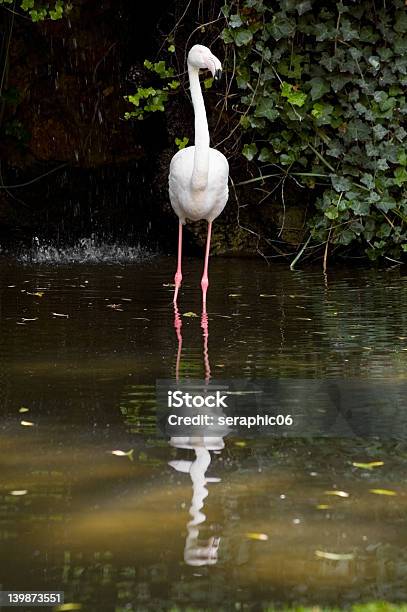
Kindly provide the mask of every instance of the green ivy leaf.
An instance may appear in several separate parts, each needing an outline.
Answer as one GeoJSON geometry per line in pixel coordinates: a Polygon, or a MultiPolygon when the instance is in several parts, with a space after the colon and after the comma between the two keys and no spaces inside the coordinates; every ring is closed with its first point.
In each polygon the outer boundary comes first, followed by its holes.
{"type": "Polygon", "coordinates": [[[324,213],[326,217],[332,220],[337,219],[339,215],[339,213],[337,207],[333,206],[331,206],[324,213]]]}
{"type": "Polygon", "coordinates": [[[352,182],[349,178],[342,176],[331,175],[331,179],[332,185],[337,192],[343,192],[350,191],[352,188],[352,182]]]}
{"type": "MultiPolygon", "coordinates": [[[[273,103],[272,99],[268,98],[263,98],[257,103],[255,111],[255,117],[266,117],[269,121],[273,121],[279,117],[279,113],[277,109],[273,108],[273,103]]],[[[255,126],[252,122],[252,127],[256,127],[255,126]]]]}
{"type": "Polygon", "coordinates": [[[243,25],[243,23],[241,19],[239,14],[233,14],[235,15],[231,15],[229,19],[229,24],[231,28],[238,28],[243,25]]]}
{"type": "Polygon", "coordinates": [[[398,186],[402,186],[406,181],[407,183],[407,169],[404,167],[398,167],[394,172],[395,181],[398,186]]]}
{"type": "Polygon", "coordinates": [[[350,203],[350,207],[354,212],[356,215],[360,215],[364,216],[369,214],[370,210],[370,208],[369,204],[365,201],[357,200],[358,201],[353,201],[350,203]]]}
{"type": "Polygon", "coordinates": [[[245,144],[242,151],[243,155],[245,156],[248,161],[252,161],[255,156],[256,155],[258,150],[256,145],[257,144],[254,143],[250,144],[245,144]]]}
{"type": "Polygon", "coordinates": [[[309,83],[311,86],[311,98],[313,101],[319,99],[326,93],[330,91],[330,86],[328,82],[324,79],[320,77],[315,77],[310,79],[309,83]]]}
{"type": "Polygon", "coordinates": [[[239,47],[248,45],[252,40],[253,36],[251,31],[246,29],[242,30],[243,29],[239,29],[239,30],[235,32],[234,37],[233,37],[236,44],[239,47]]]}
{"type": "Polygon", "coordinates": [[[307,98],[307,95],[298,90],[294,88],[294,86],[284,81],[281,85],[281,95],[287,99],[289,103],[299,107],[303,106],[307,98]]]}
{"type": "Polygon", "coordinates": [[[179,150],[185,148],[189,141],[189,137],[185,137],[181,139],[177,138],[175,138],[175,142],[178,147],[179,150]]]}

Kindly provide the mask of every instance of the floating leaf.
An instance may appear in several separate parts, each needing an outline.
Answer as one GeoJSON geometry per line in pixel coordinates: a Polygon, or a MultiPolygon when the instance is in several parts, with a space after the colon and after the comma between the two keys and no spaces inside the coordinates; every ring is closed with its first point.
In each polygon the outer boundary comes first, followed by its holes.
{"type": "Polygon", "coordinates": [[[353,553],[343,553],[345,554],[329,552],[319,550],[315,550],[315,555],[320,558],[337,561],[346,560],[351,560],[355,557],[353,553]]]}
{"type": "Polygon", "coordinates": [[[134,449],[128,450],[130,451],[125,451],[118,449],[111,451],[111,454],[117,456],[123,457],[127,457],[132,461],[133,461],[133,457],[134,449]]]}
{"type": "Polygon", "coordinates": [[[380,495],[391,496],[395,496],[398,494],[394,491],[389,489],[382,489],[378,488],[380,489],[370,489],[369,491],[374,494],[380,495]]]}
{"type": "Polygon", "coordinates": [[[27,494],[29,492],[26,490],[14,490],[10,492],[11,495],[16,496],[23,496],[27,494]]]}
{"type": "Polygon", "coordinates": [[[246,532],[246,537],[253,540],[262,541],[267,541],[268,539],[268,535],[263,533],[252,532],[248,532],[247,534],[246,532]]]}
{"type": "Polygon", "coordinates": [[[358,468],[370,470],[376,467],[379,467],[384,465],[384,461],[374,461],[367,463],[357,462],[353,462],[352,464],[353,466],[358,468]]]}
{"type": "Polygon", "coordinates": [[[349,493],[339,490],[329,490],[324,492],[325,495],[338,496],[338,497],[347,498],[349,497],[349,493]]]}
{"type": "Polygon", "coordinates": [[[29,411],[29,409],[25,407],[22,407],[19,409],[19,413],[25,413],[29,411]]]}
{"type": "Polygon", "coordinates": [[[51,314],[56,317],[69,318],[69,315],[67,314],[65,314],[53,312],[51,314]]]}
{"type": "Polygon", "coordinates": [[[182,316],[192,318],[196,318],[199,316],[194,312],[190,311],[182,314],[184,315],[182,316]]]}
{"type": "Polygon", "coordinates": [[[330,509],[331,507],[330,505],[326,504],[318,504],[316,507],[317,509],[322,510],[330,509]]]}
{"type": "Polygon", "coordinates": [[[22,426],[30,427],[34,426],[34,423],[29,421],[22,420],[20,423],[22,426]]]}

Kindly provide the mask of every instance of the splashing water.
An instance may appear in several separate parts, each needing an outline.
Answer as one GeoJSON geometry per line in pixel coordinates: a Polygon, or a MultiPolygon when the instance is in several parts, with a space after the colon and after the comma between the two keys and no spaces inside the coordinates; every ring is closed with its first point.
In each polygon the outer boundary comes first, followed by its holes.
{"type": "Polygon", "coordinates": [[[37,263],[62,265],[74,263],[93,264],[103,263],[107,264],[128,263],[136,263],[148,260],[154,257],[155,253],[139,245],[135,246],[113,243],[108,244],[104,243],[98,243],[94,238],[81,238],[75,246],[59,247],[51,245],[40,245],[37,238],[32,248],[18,254],[16,258],[20,263],[27,264],[37,263]]]}

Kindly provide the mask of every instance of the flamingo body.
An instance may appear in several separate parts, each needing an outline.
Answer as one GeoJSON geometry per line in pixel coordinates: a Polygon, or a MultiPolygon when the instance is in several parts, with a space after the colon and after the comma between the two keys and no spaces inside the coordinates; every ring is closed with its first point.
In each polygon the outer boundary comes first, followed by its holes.
{"type": "Polygon", "coordinates": [[[191,179],[194,167],[195,147],[191,146],[178,151],[173,157],[170,165],[169,184],[169,194],[171,204],[181,223],[185,225],[186,219],[193,221],[204,220],[211,222],[219,216],[225,207],[228,199],[228,185],[229,165],[225,156],[216,149],[209,148],[209,156],[207,185],[203,188],[194,188],[191,179]]]}

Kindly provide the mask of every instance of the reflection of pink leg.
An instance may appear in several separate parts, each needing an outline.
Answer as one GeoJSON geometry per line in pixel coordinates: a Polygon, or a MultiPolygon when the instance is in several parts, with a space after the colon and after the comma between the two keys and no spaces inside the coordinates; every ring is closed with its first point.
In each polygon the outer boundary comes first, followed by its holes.
{"type": "Polygon", "coordinates": [[[201,281],[202,292],[203,308],[203,313],[207,314],[206,313],[206,297],[207,289],[209,284],[208,279],[208,264],[210,248],[211,234],[211,230],[212,224],[210,221],[208,224],[208,231],[205,256],[205,261],[203,275],[201,281]]]}
{"type": "Polygon", "coordinates": [[[179,289],[181,285],[182,277],[181,269],[182,249],[182,224],[180,221],[179,225],[179,229],[178,250],[178,263],[174,281],[175,281],[175,286],[174,297],[173,302],[176,303],[179,289]]]}
{"type": "Polygon", "coordinates": [[[179,371],[181,354],[182,346],[182,335],[181,331],[182,325],[182,321],[180,317],[176,302],[174,302],[174,327],[176,332],[178,343],[177,355],[176,364],[176,381],[180,380],[179,379],[179,371]]]}
{"type": "Polygon", "coordinates": [[[208,383],[210,379],[211,375],[210,365],[209,361],[208,342],[209,335],[208,324],[208,317],[206,312],[202,312],[201,325],[203,332],[203,354],[204,358],[205,378],[205,382],[208,383]]]}

